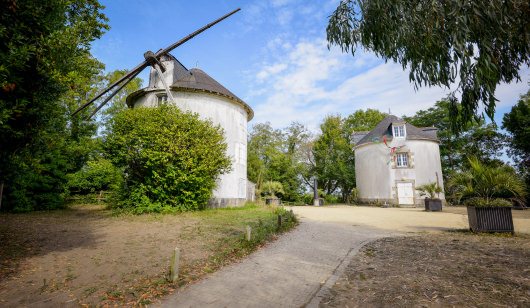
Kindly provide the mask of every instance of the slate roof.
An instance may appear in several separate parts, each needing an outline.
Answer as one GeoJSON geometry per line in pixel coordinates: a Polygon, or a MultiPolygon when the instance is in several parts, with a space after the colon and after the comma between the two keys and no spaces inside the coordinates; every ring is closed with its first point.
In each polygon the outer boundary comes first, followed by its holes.
{"type": "Polygon", "coordinates": [[[197,91],[203,91],[211,93],[215,93],[235,100],[243,106],[247,112],[248,116],[248,120],[252,119],[254,114],[253,110],[242,100],[211,77],[203,71],[197,68],[194,68],[188,71],[190,74],[182,78],[169,87],[173,90],[184,89],[189,89],[197,91]]]}
{"type": "MultiPolygon", "coordinates": [[[[215,80],[203,71],[196,68],[189,70],[170,54],[161,56],[161,60],[166,61],[175,61],[174,72],[177,81],[169,86],[172,91],[182,91],[205,92],[220,95],[231,99],[243,107],[247,113],[247,118],[249,122],[254,116],[254,112],[251,107],[238,97],[215,80]]],[[[142,96],[151,91],[161,89],[155,89],[150,77],[150,83],[148,87],[137,91],[129,95],[126,99],[127,104],[131,105],[138,97],[142,96]]]]}
{"type": "Polygon", "coordinates": [[[243,101],[219,83],[203,71],[194,67],[193,69],[189,70],[190,74],[180,79],[171,86],[171,88],[185,88],[190,89],[203,90],[211,92],[215,92],[234,99],[243,101]]]}
{"type": "Polygon", "coordinates": [[[375,128],[371,130],[367,135],[366,132],[358,132],[364,135],[359,141],[355,143],[355,147],[365,144],[372,143],[375,138],[382,138],[384,135],[388,141],[393,140],[392,125],[394,123],[403,123],[406,127],[406,140],[425,140],[440,141],[436,136],[436,131],[439,129],[432,127],[422,128],[418,128],[393,115],[387,115],[381,122],[377,124],[375,128]]]}

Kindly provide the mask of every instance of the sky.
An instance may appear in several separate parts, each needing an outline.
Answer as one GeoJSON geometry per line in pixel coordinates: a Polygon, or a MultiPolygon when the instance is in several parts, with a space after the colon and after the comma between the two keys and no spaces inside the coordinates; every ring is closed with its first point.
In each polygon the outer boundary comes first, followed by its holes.
{"type": "MultiPolygon", "coordinates": [[[[92,52],[97,59],[105,64],[108,72],[119,69],[131,69],[143,61],[143,53],[149,50],[154,52],[168,46],[218,18],[238,8],[240,11],[170,52],[188,69],[198,67],[248,104],[256,113],[250,125],[269,121],[274,128],[283,129],[296,120],[316,132],[326,115],[333,114],[349,115],[357,110],[371,108],[401,116],[414,114],[419,110],[425,110],[448,94],[450,90],[439,87],[414,89],[401,65],[379,59],[372,53],[359,50],[354,55],[342,53],[339,47],[328,46],[326,39],[326,28],[328,19],[340,1],[336,0],[264,0],[260,1],[216,0],[175,1],[99,0],[107,8],[103,11],[109,19],[110,30],[100,39],[94,42],[92,52]]],[[[503,84],[498,87],[496,94],[498,100],[495,120],[500,127],[503,114],[507,112],[529,88],[530,69],[525,68],[520,71],[522,81],[518,83],[503,84]]],[[[145,69],[140,76],[147,86],[149,69],[145,69]]]]}

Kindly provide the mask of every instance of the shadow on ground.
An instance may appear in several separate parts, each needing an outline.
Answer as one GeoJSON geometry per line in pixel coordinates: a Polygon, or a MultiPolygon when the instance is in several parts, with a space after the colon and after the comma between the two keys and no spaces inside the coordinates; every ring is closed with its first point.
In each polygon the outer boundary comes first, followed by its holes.
{"type": "Polygon", "coordinates": [[[104,208],[85,207],[81,208],[52,211],[17,214],[5,213],[0,215],[0,282],[17,275],[23,265],[20,261],[31,257],[70,250],[74,248],[95,246],[98,237],[95,233],[94,224],[104,217],[104,208]]]}

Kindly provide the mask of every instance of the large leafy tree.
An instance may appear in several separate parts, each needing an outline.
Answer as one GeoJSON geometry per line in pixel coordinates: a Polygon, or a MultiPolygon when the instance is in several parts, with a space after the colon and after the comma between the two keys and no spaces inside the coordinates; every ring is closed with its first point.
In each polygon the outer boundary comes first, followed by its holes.
{"type": "Polygon", "coordinates": [[[164,105],[157,108],[134,108],[119,113],[110,121],[109,132],[105,138],[105,148],[109,156],[117,166],[124,169],[126,173],[127,190],[123,193],[121,205],[137,213],[153,211],[182,211],[202,209],[211,197],[219,175],[230,171],[230,160],[227,155],[227,147],[222,129],[218,126],[214,126],[211,121],[201,121],[196,114],[186,113],[173,106],[164,105]]]}
{"type": "MultiPolygon", "coordinates": [[[[140,90],[143,84],[143,79],[137,77],[132,80],[111,99],[106,105],[101,112],[101,121],[103,125],[103,130],[106,130],[108,125],[114,116],[128,108],[126,102],[126,98],[135,91],[140,90]]],[[[108,73],[103,77],[100,85],[100,89],[103,89],[117,80],[129,72],[126,68],[123,70],[116,70],[108,73]]]]}
{"type": "Polygon", "coordinates": [[[416,87],[427,86],[444,86],[449,88],[453,83],[458,82],[458,86],[449,97],[449,108],[454,130],[461,129],[477,114],[482,101],[486,115],[493,119],[496,104],[495,91],[498,83],[521,79],[518,71],[522,65],[530,66],[530,3],[526,0],[473,0],[469,1],[451,0],[446,1],[408,0],[342,0],[337,8],[330,17],[327,29],[327,38],[330,44],[335,44],[341,47],[343,51],[355,53],[359,45],[381,57],[401,64],[404,69],[410,69],[409,79],[416,87]],[[461,109],[457,105],[456,92],[461,92],[461,109]]]}
{"type": "Polygon", "coordinates": [[[375,126],[387,116],[387,114],[382,112],[378,110],[368,108],[367,110],[358,110],[356,111],[345,119],[345,124],[351,129],[357,132],[360,131],[368,131],[372,130],[375,126]]]}
{"type": "Polygon", "coordinates": [[[433,126],[439,129],[437,136],[440,140],[440,150],[442,169],[446,181],[450,173],[462,169],[468,162],[466,156],[473,155],[483,163],[495,166],[503,165],[498,158],[501,156],[504,143],[504,135],[498,132],[495,126],[491,124],[487,124],[481,119],[468,121],[459,134],[453,133],[450,128],[451,123],[448,108],[449,102],[445,99],[440,101],[436,102],[434,106],[426,110],[419,110],[414,116],[410,117],[404,116],[403,118],[414,126],[421,127],[429,127],[433,126]]]}
{"type": "Polygon", "coordinates": [[[94,123],[83,123],[76,119],[67,120],[66,115],[82,97],[84,81],[92,79],[101,65],[91,57],[89,49],[92,41],[100,37],[107,28],[105,16],[101,12],[103,7],[95,0],[65,1],[58,0],[28,1],[18,1],[4,0],[0,4],[0,143],[0,186],[6,185],[6,193],[11,193],[11,208],[19,203],[22,210],[41,208],[47,208],[47,204],[60,204],[61,179],[71,165],[79,166],[82,159],[74,152],[68,153],[73,142],[80,142],[91,128],[94,123]]]}
{"type": "Polygon", "coordinates": [[[516,106],[513,106],[510,112],[504,115],[502,124],[502,128],[507,130],[510,135],[509,142],[511,149],[509,152],[516,163],[519,171],[525,176],[527,185],[530,190],[530,90],[524,95],[522,95],[516,106]]]}
{"type": "Polygon", "coordinates": [[[344,195],[348,198],[350,192],[355,186],[355,179],[354,156],[352,149],[352,145],[349,138],[351,134],[351,130],[344,123],[344,119],[339,115],[328,115],[320,126],[321,130],[321,134],[314,143],[313,150],[313,155],[315,163],[313,173],[317,178],[318,187],[324,190],[326,194],[333,194],[337,189],[341,189],[344,195]]]}
{"type": "Polygon", "coordinates": [[[283,130],[275,129],[268,122],[255,124],[248,133],[248,148],[247,175],[249,179],[257,184],[258,191],[265,193],[263,184],[268,181],[275,181],[281,183],[284,191],[279,195],[283,200],[294,201],[300,200],[303,189],[302,185],[303,179],[302,175],[305,171],[307,165],[303,163],[304,158],[303,153],[304,145],[308,143],[311,137],[310,132],[302,124],[295,122],[283,130]]]}

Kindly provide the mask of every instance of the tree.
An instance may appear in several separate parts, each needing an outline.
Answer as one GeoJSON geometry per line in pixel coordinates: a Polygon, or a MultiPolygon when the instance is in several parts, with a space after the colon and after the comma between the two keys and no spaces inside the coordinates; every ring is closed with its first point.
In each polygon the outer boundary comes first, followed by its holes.
{"type": "Polygon", "coordinates": [[[46,204],[60,204],[61,198],[57,187],[63,174],[68,168],[68,140],[58,138],[67,126],[75,134],[76,120],[66,121],[64,116],[71,102],[68,98],[68,90],[74,90],[82,79],[90,79],[97,68],[90,54],[90,43],[101,36],[108,27],[106,23],[107,19],[101,12],[103,7],[95,0],[65,1],[17,1],[7,0],[0,3],[0,76],[0,158],[0,185],[4,187],[7,195],[11,194],[11,208],[18,203],[29,202],[19,207],[25,209],[46,208],[46,204]]]}
{"type": "Polygon", "coordinates": [[[184,211],[202,209],[211,197],[219,176],[230,170],[230,160],[227,156],[227,147],[222,129],[218,126],[214,126],[211,121],[200,121],[197,114],[186,113],[171,105],[164,105],[157,108],[134,108],[119,113],[110,121],[109,132],[105,137],[105,150],[115,165],[125,170],[127,189],[122,196],[121,207],[128,209],[135,213],[169,211],[184,211]]]}
{"type": "Polygon", "coordinates": [[[502,128],[507,130],[510,134],[509,141],[511,148],[510,154],[516,163],[519,171],[525,176],[527,185],[530,189],[530,90],[524,95],[522,95],[517,105],[513,106],[510,112],[504,115],[502,124],[502,128]]]}
{"type": "Polygon", "coordinates": [[[466,156],[475,155],[481,162],[487,164],[500,165],[504,164],[498,159],[502,154],[504,142],[504,135],[498,132],[495,126],[491,124],[485,124],[484,120],[479,119],[479,121],[472,119],[465,125],[460,133],[453,133],[450,128],[451,123],[449,117],[448,105],[450,104],[447,99],[436,102],[434,106],[426,110],[419,110],[414,116],[410,117],[404,116],[403,118],[412,125],[419,127],[435,127],[439,129],[437,136],[440,140],[440,150],[442,170],[446,182],[450,173],[461,169],[467,162],[466,156]]]}
{"type": "Polygon", "coordinates": [[[520,80],[519,70],[522,64],[530,65],[530,3],[526,0],[495,0],[491,1],[477,0],[468,1],[452,0],[447,1],[371,0],[343,0],[331,16],[327,28],[327,39],[329,43],[340,46],[344,52],[350,52],[354,55],[359,45],[381,57],[401,64],[404,69],[410,69],[409,79],[417,88],[423,86],[444,86],[448,88],[458,80],[458,86],[449,97],[449,108],[453,131],[458,130],[465,126],[478,111],[480,101],[484,104],[486,114],[492,119],[495,112],[495,90],[499,83],[520,80]],[[457,107],[456,91],[461,93],[461,108],[457,107]]]}
{"type": "Polygon", "coordinates": [[[276,181],[282,184],[284,191],[282,198],[289,201],[297,201],[301,199],[303,191],[302,182],[303,180],[302,175],[306,166],[303,162],[303,158],[302,149],[304,145],[311,137],[309,131],[300,123],[294,122],[288,127],[282,130],[272,128],[269,122],[265,123],[259,123],[253,126],[248,135],[248,146],[247,175],[249,180],[256,182],[258,191],[262,190],[265,181],[276,181]]]}
{"type": "MultiPolygon", "coordinates": [[[[105,106],[101,112],[103,131],[107,130],[107,127],[114,116],[121,112],[127,110],[126,98],[131,94],[141,89],[143,82],[142,78],[137,77],[132,80],[111,99],[105,106]]],[[[123,70],[116,70],[112,72],[108,73],[103,77],[100,85],[98,90],[102,90],[129,72],[126,68],[123,70]]]]}
{"type": "Polygon", "coordinates": [[[321,130],[321,134],[314,143],[313,154],[315,166],[312,172],[317,178],[318,186],[323,189],[326,194],[333,194],[338,188],[342,188],[342,192],[348,200],[350,192],[355,186],[355,179],[354,156],[349,139],[352,131],[344,125],[344,121],[340,115],[329,115],[324,119],[324,123],[320,125],[321,130]]]}
{"type": "Polygon", "coordinates": [[[357,132],[360,131],[370,131],[380,122],[387,116],[387,114],[373,109],[368,108],[366,111],[362,110],[358,110],[356,111],[345,119],[345,124],[351,129],[357,132]]]}

